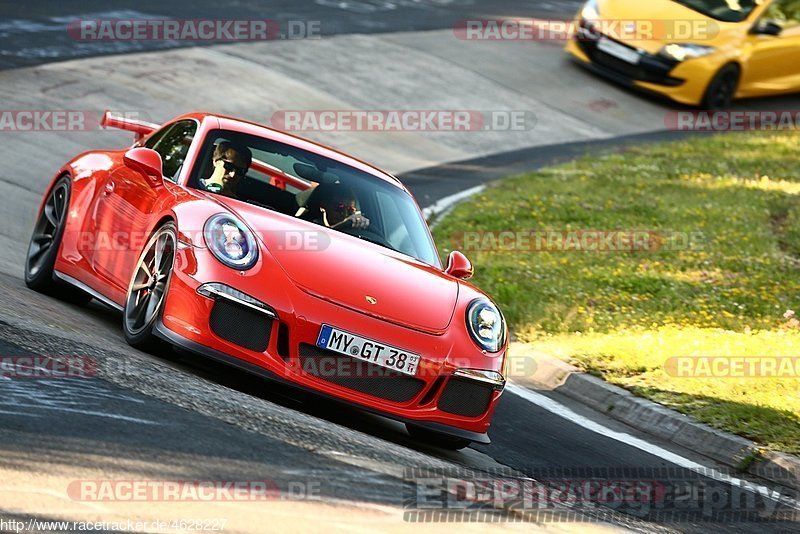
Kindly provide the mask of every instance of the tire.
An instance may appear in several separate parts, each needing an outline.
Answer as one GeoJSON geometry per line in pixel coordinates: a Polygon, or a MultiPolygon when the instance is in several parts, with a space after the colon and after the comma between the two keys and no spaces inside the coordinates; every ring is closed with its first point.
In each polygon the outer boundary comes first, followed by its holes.
{"type": "Polygon", "coordinates": [[[54,275],[54,268],[65,229],[66,216],[69,209],[72,182],[69,176],[64,175],[57,180],[47,195],[44,206],[35,224],[26,256],[24,279],[27,287],[41,293],[56,297],[74,304],[84,305],[93,299],[90,295],[77,288],[58,281],[54,275]]]}
{"type": "Polygon", "coordinates": [[[734,64],[728,64],[719,71],[712,79],[700,104],[703,110],[723,110],[730,107],[735,96],[738,87],[740,76],[740,68],[734,64]]]}
{"type": "Polygon", "coordinates": [[[406,428],[411,437],[420,442],[439,448],[456,451],[463,449],[470,445],[472,442],[466,439],[453,437],[410,424],[406,424],[406,428]]]}
{"type": "Polygon", "coordinates": [[[162,312],[173,270],[177,245],[176,228],[173,222],[168,222],[157,229],[144,248],[136,264],[127,292],[123,314],[123,328],[126,341],[132,346],[141,350],[152,351],[168,347],[168,344],[156,337],[154,330],[156,323],[162,312]]]}

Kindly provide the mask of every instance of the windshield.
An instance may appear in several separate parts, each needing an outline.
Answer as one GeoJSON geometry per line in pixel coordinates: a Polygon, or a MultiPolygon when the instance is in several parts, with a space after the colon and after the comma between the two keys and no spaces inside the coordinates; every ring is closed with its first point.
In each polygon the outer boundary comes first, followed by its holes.
{"type": "Polygon", "coordinates": [[[701,13],[707,16],[723,22],[741,22],[745,20],[755,8],[756,6],[761,4],[762,0],[672,0],[678,3],[701,13]]]}
{"type": "Polygon", "coordinates": [[[271,140],[227,130],[212,130],[207,137],[188,182],[189,186],[232,198],[328,227],[405,254],[433,266],[440,267],[438,255],[425,223],[412,197],[400,187],[353,167],[305,150],[271,140]]]}

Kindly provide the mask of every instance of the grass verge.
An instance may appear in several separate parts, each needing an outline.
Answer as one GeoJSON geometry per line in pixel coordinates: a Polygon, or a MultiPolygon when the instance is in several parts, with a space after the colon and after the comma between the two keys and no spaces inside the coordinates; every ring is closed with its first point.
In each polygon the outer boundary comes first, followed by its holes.
{"type": "Polygon", "coordinates": [[[454,249],[463,249],[476,265],[475,283],[496,299],[518,339],[566,360],[617,385],[678,410],[712,426],[738,434],[776,450],[800,454],[800,323],[791,311],[800,304],[800,134],[796,132],[763,132],[691,138],[683,142],[632,148],[619,153],[590,157],[498,183],[461,205],[439,223],[434,233],[443,255],[454,249]],[[703,357],[717,367],[699,377],[699,368],[677,372],[674,358],[703,357]],[[773,372],[760,361],[752,363],[757,356],[779,362],[773,372]],[[599,252],[597,238],[615,234],[599,252]],[[744,369],[730,366],[731,358],[744,358],[744,369]]]}

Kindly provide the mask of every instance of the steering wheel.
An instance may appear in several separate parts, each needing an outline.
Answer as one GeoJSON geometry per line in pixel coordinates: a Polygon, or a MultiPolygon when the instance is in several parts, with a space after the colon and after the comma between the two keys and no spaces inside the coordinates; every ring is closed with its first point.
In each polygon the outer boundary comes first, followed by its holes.
{"type": "Polygon", "coordinates": [[[389,248],[393,248],[389,242],[381,235],[375,231],[369,228],[354,228],[351,223],[346,226],[342,225],[340,231],[367,241],[389,248]]]}

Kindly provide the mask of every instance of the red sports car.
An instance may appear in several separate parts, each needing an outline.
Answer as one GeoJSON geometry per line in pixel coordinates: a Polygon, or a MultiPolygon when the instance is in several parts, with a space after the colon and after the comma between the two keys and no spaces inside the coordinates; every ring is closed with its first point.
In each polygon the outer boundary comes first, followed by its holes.
{"type": "Polygon", "coordinates": [[[487,429],[505,384],[507,331],[503,315],[487,296],[464,281],[472,275],[472,266],[464,256],[454,251],[444,269],[423,216],[410,192],[392,175],[319,144],[245,121],[203,113],[190,113],[160,126],[105,114],[103,125],[133,131],[138,139],[131,149],[84,152],[58,170],[40,208],[26,260],[25,279],[28,287],[77,302],[97,299],[122,312],[125,337],[132,346],[149,350],[170,344],[402,421],[415,438],[455,450],[472,442],[489,443],[487,429]]]}

